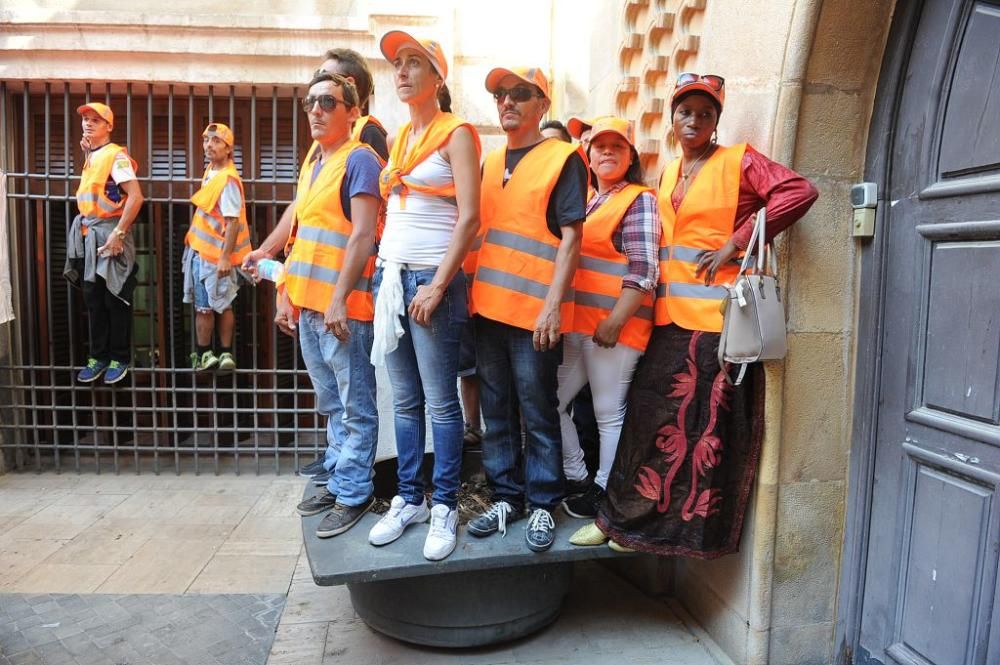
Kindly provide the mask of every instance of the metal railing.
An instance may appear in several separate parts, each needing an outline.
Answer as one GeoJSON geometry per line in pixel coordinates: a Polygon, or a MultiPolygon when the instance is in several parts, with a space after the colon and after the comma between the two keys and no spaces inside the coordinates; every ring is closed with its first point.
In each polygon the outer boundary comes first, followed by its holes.
{"type": "Polygon", "coordinates": [[[6,173],[12,280],[17,318],[11,325],[11,348],[0,368],[1,446],[10,451],[16,468],[143,471],[224,469],[280,472],[283,463],[299,464],[299,454],[312,456],[325,446],[325,425],[313,409],[313,392],[295,341],[280,334],[273,325],[274,289],[244,285],[234,305],[237,319],[234,350],[239,369],[229,375],[193,372],[190,357],[195,345],[192,306],[182,303],[181,255],[193,208],[188,200],[198,186],[205,166],[200,133],[210,120],[228,123],[237,136],[235,160],[244,178],[251,237],[255,245],[268,234],[293,196],[298,163],[308,146],[308,127],[298,119],[297,88],[145,84],[0,81],[0,167],[6,173]],[[79,182],[81,125],[75,108],[91,100],[107,103],[116,114],[112,140],[126,147],[139,164],[138,177],[146,200],[134,228],[140,277],[133,304],[133,370],[120,387],[77,384],[74,376],[87,359],[86,309],[81,293],[62,279],[67,230],[77,211],[74,194],[79,182]]]}

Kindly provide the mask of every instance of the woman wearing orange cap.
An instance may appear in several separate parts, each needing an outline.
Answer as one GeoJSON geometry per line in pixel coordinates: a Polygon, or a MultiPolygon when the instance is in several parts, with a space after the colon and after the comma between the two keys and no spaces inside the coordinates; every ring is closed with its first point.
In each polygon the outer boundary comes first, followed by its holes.
{"type": "Polygon", "coordinates": [[[451,114],[446,85],[447,63],[440,45],[432,40],[419,40],[401,30],[384,34],[379,47],[393,66],[397,95],[408,107],[411,119],[398,131],[379,185],[387,203],[386,225],[379,247],[374,286],[376,295],[373,363],[386,364],[393,389],[399,487],[387,514],[372,529],[368,538],[373,545],[385,545],[397,539],[408,525],[431,520],[423,556],[433,561],[447,557],[456,547],[457,499],[465,423],[456,390],[460,336],[468,316],[467,289],[462,263],[479,228],[479,138],[471,125],[451,114]],[[425,407],[430,414],[435,454],[433,508],[428,510],[424,496],[422,465],[426,443],[425,407]]]}
{"type": "Polygon", "coordinates": [[[761,207],[767,207],[767,241],[802,217],[818,196],[810,182],[744,144],[721,146],[714,139],[726,92],[723,77],[685,73],[679,76],[671,101],[672,131],[681,147],[681,156],[668,165],[661,179],[658,198],[663,231],[660,254],[660,274],[654,310],[655,329],[633,379],[620,444],[596,525],[618,545],[656,554],[714,558],[737,551],[745,510],[759,454],[762,430],[763,376],[755,367],[740,386],[732,386],[718,366],[717,353],[722,322],[719,304],[739,269],[732,260],[747,247],[753,224],[749,222],[761,207]]]}
{"type": "Polygon", "coordinates": [[[572,332],[564,336],[563,361],[558,370],[558,392],[565,476],[569,482],[584,483],[588,476],[577,430],[567,410],[575,396],[589,381],[599,433],[599,466],[593,482],[582,495],[566,499],[562,505],[570,516],[593,519],[604,494],[625,414],[625,399],[635,368],[652,331],[653,296],[658,274],[658,248],[662,231],[654,190],[643,185],[642,172],[629,121],[606,116],[592,126],[589,161],[598,186],[588,203],[579,266],[575,280],[575,303],[572,332]]]}
{"type": "Polygon", "coordinates": [[[131,351],[131,303],[136,283],[135,242],[130,230],[144,200],[136,175],[137,165],[125,148],[110,141],[115,118],[112,110],[105,104],[90,102],[76,109],[82,117],[84,164],[76,196],[80,213],[74,220],[67,237],[67,259],[64,274],[69,281],[82,287],[88,311],[89,349],[87,365],[77,374],[77,381],[90,384],[103,376],[106,384],[115,384],[124,379],[130,367],[131,351]]]}

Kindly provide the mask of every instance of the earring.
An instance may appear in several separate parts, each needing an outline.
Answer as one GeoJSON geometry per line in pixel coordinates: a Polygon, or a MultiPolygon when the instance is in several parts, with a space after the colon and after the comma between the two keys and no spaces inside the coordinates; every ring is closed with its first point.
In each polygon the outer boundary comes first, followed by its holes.
{"type": "Polygon", "coordinates": [[[716,144],[718,143],[718,132],[716,128],[714,131],[713,129],[713,134],[711,139],[711,143],[716,144]]]}

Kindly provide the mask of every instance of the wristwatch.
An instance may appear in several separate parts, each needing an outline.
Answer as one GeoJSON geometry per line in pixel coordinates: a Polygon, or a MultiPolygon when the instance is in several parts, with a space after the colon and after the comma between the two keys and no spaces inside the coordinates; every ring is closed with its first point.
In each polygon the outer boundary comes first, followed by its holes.
{"type": "Polygon", "coordinates": [[[124,240],[127,234],[127,232],[121,229],[116,227],[114,230],[114,232],[118,237],[120,240],[124,240]]]}

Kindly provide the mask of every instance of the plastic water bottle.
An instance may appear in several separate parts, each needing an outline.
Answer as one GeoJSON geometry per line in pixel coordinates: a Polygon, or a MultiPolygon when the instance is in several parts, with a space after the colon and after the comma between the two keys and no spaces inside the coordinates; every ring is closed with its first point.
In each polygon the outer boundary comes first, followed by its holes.
{"type": "Polygon", "coordinates": [[[284,274],[284,266],[282,262],[272,259],[262,259],[256,264],[257,274],[259,278],[275,282],[284,274]]]}

